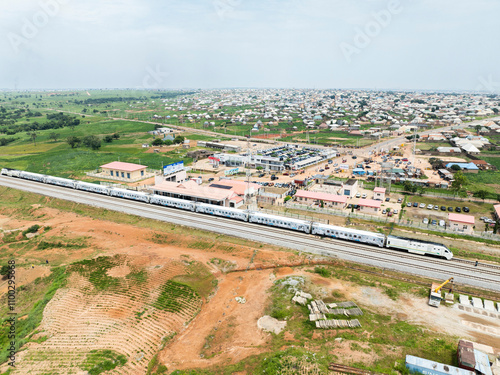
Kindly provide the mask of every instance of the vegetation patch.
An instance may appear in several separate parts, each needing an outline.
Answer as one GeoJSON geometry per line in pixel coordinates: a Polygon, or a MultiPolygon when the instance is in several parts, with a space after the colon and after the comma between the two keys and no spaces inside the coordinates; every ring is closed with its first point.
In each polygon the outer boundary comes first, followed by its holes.
{"type": "Polygon", "coordinates": [[[77,272],[86,277],[93,285],[97,291],[112,289],[118,289],[121,285],[120,279],[107,275],[108,270],[119,265],[116,257],[114,258],[103,256],[93,259],[85,260],[75,263],[68,268],[71,271],[77,272]]]}
{"type": "Polygon", "coordinates": [[[191,305],[199,303],[200,299],[199,294],[189,286],[169,279],[161,288],[161,292],[157,300],[153,305],[156,308],[174,313],[179,313],[186,309],[188,309],[191,305]]]}
{"type": "Polygon", "coordinates": [[[97,375],[107,371],[110,371],[116,368],[116,367],[125,365],[127,361],[126,357],[111,350],[91,350],[87,355],[85,362],[81,366],[82,369],[88,371],[88,374],[93,375],[97,375]]]}

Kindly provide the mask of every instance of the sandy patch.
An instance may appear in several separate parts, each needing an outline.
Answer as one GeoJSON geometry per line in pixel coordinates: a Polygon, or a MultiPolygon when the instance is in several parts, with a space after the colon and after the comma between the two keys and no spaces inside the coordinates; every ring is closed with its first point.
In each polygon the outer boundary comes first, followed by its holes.
{"type": "Polygon", "coordinates": [[[265,315],[258,320],[257,323],[258,328],[259,328],[265,331],[273,333],[278,334],[284,329],[285,329],[287,322],[285,321],[280,321],[268,315],[265,315]]]}

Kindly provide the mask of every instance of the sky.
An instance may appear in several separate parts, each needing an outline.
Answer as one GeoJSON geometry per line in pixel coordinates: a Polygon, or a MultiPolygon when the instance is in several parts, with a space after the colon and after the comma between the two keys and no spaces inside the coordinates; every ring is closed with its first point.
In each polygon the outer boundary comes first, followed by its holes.
{"type": "Polygon", "coordinates": [[[422,90],[479,90],[500,92],[500,21],[500,1],[496,0],[103,0],[5,0],[0,2],[0,89],[65,89],[120,88],[146,89],[215,88],[332,88],[422,90]]]}

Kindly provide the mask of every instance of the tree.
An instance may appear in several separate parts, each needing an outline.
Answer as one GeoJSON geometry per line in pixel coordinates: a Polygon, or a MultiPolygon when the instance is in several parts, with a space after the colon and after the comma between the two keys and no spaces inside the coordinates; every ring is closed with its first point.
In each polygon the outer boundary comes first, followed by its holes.
{"type": "Polygon", "coordinates": [[[452,189],[453,189],[457,191],[461,189],[462,187],[468,183],[468,180],[466,176],[464,175],[462,171],[457,171],[454,175],[454,179],[451,185],[452,189]]]}
{"type": "Polygon", "coordinates": [[[163,143],[164,145],[169,146],[173,144],[172,140],[167,139],[167,141],[166,139],[163,143]]]}
{"type": "Polygon", "coordinates": [[[103,138],[104,142],[109,143],[111,143],[113,140],[113,136],[111,135],[107,135],[103,138]]]}
{"type": "Polygon", "coordinates": [[[0,270],[0,275],[3,277],[7,276],[11,271],[11,268],[7,265],[3,265],[0,270]]]}
{"type": "Polygon", "coordinates": [[[489,192],[483,189],[479,190],[474,193],[474,196],[481,198],[484,201],[487,196],[488,196],[489,192]]]}
{"type": "Polygon", "coordinates": [[[115,139],[119,139],[120,137],[119,133],[115,133],[111,136],[115,139]]]}
{"type": "Polygon", "coordinates": [[[455,171],[461,171],[461,167],[459,165],[455,164],[453,164],[450,169],[454,170],[455,171]]]}
{"type": "Polygon", "coordinates": [[[416,187],[416,191],[421,197],[425,191],[425,190],[424,186],[420,185],[416,187]]]}
{"type": "Polygon", "coordinates": [[[174,142],[175,144],[179,144],[184,142],[185,138],[182,136],[179,135],[175,137],[174,142]]]}
{"type": "Polygon", "coordinates": [[[72,148],[78,147],[81,143],[81,139],[75,136],[69,136],[66,141],[71,147],[72,148]]]}
{"type": "Polygon", "coordinates": [[[153,146],[160,146],[164,144],[163,140],[160,138],[155,138],[152,143],[153,146]]]}
{"type": "Polygon", "coordinates": [[[476,131],[477,135],[479,135],[479,133],[482,127],[481,125],[475,125],[475,127],[474,127],[476,131]]]}
{"type": "Polygon", "coordinates": [[[30,133],[30,136],[35,146],[36,146],[36,143],[37,133],[34,131],[30,133]]]}
{"type": "Polygon", "coordinates": [[[82,139],[82,143],[87,147],[92,148],[92,150],[96,150],[100,148],[101,146],[101,141],[97,136],[93,135],[88,135],[90,136],[87,136],[82,139]]]}
{"type": "Polygon", "coordinates": [[[417,192],[418,187],[414,184],[410,183],[409,181],[405,181],[403,185],[403,191],[405,191],[413,193],[417,192]]]}
{"type": "Polygon", "coordinates": [[[51,139],[55,142],[57,141],[58,135],[57,133],[53,132],[49,134],[49,139],[51,139]]]}

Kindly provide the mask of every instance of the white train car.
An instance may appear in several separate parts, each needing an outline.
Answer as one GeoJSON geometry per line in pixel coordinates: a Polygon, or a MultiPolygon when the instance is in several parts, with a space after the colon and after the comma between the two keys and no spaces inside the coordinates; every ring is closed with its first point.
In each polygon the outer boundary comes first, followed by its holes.
{"type": "Polygon", "coordinates": [[[381,247],[384,247],[385,237],[383,234],[373,232],[354,229],[346,228],[324,224],[316,223],[312,224],[312,229],[311,233],[323,236],[334,238],[347,240],[356,242],[360,242],[381,247]]]}
{"type": "Polygon", "coordinates": [[[72,188],[76,187],[75,186],[76,181],[69,179],[52,176],[47,176],[45,182],[45,183],[65,187],[72,188]]]}
{"type": "Polygon", "coordinates": [[[392,236],[387,236],[386,247],[391,248],[406,250],[411,253],[422,255],[429,254],[438,256],[446,258],[448,260],[452,259],[453,253],[445,246],[441,244],[431,242],[423,241],[416,239],[400,237],[392,236]]]}
{"type": "Polygon", "coordinates": [[[45,182],[45,180],[47,176],[41,174],[24,171],[21,171],[19,175],[19,177],[25,179],[40,182],[45,182]]]}
{"type": "Polygon", "coordinates": [[[163,196],[154,194],[150,198],[149,203],[170,207],[175,208],[193,211],[195,210],[195,203],[190,201],[185,200],[176,198],[163,196]]]}
{"type": "Polygon", "coordinates": [[[289,229],[306,233],[310,233],[311,227],[311,223],[307,221],[279,216],[272,215],[256,212],[250,212],[248,221],[250,222],[289,229]]]}
{"type": "Polygon", "coordinates": [[[125,189],[116,188],[112,188],[111,190],[110,188],[110,195],[116,197],[129,199],[133,200],[142,201],[148,203],[149,203],[149,195],[144,193],[125,189]]]}
{"type": "Polygon", "coordinates": [[[102,194],[109,195],[110,189],[109,187],[92,183],[85,182],[81,181],[78,181],[75,186],[76,189],[84,191],[97,193],[102,194]]]}
{"type": "Polygon", "coordinates": [[[204,213],[228,218],[240,220],[244,221],[248,221],[248,213],[244,211],[239,209],[207,204],[203,203],[196,203],[196,212],[204,213]]]}
{"type": "Polygon", "coordinates": [[[20,175],[21,171],[13,169],[3,168],[0,174],[5,175],[11,177],[20,177],[20,175]]]}

